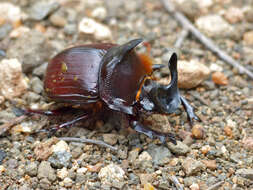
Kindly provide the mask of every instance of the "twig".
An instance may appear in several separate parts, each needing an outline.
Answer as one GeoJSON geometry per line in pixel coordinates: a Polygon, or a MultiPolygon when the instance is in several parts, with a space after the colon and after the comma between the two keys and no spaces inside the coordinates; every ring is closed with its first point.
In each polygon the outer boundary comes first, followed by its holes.
{"type": "Polygon", "coordinates": [[[181,185],[176,177],[177,176],[172,175],[171,177],[170,175],[170,179],[175,185],[178,190],[183,190],[183,189],[182,185],[181,185]]]}
{"type": "Polygon", "coordinates": [[[188,29],[195,37],[209,49],[216,54],[224,61],[231,65],[239,70],[240,73],[244,73],[248,75],[252,80],[253,78],[253,73],[231,57],[226,53],[220,49],[219,48],[219,47],[214,44],[212,40],[208,38],[199,31],[183,14],[175,10],[175,8],[173,4],[170,0],[161,0],[162,3],[167,11],[172,14],[178,22],[182,25],[184,29],[188,29]]]}
{"type": "Polygon", "coordinates": [[[20,123],[25,120],[28,116],[27,115],[24,115],[20,116],[7,123],[1,125],[0,128],[0,135],[4,134],[4,133],[10,129],[11,127],[20,123]]]}
{"type": "Polygon", "coordinates": [[[65,137],[62,137],[58,139],[65,141],[74,142],[88,143],[95,144],[105,147],[109,148],[114,151],[117,151],[117,148],[107,144],[106,143],[102,141],[89,139],[83,138],[66,137],[65,137]]]}
{"type": "Polygon", "coordinates": [[[219,181],[221,182],[218,182],[215,184],[209,187],[207,190],[212,190],[216,189],[225,182],[223,181],[219,181]]]}
{"type": "Polygon", "coordinates": [[[176,41],[174,45],[175,48],[180,48],[182,46],[183,42],[188,35],[189,34],[189,30],[188,29],[184,29],[180,32],[179,36],[176,41]]]}

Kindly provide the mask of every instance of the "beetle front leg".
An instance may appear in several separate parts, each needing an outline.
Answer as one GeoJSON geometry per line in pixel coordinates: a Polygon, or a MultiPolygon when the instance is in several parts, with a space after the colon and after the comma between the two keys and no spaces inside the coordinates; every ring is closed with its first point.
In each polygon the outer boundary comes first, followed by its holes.
{"type": "Polygon", "coordinates": [[[193,119],[198,120],[196,121],[200,121],[199,117],[195,114],[193,108],[187,101],[184,97],[180,96],[180,99],[184,108],[187,113],[187,116],[191,126],[193,125],[193,119]]]}
{"type": "Polygon", "coordinates": [[[165,143],[166,142],[166,138],[168,137],[170,141],[174,144],[178,144],[176,142],[175,135],[171,133],[162,133],[154,130],[148,127],[143,125],[138,121],[131,121],[130,123],[132,128],[136,131],[140,133],[144,134],[150,138],[153,139],[155,137],[159,138],[162,143],[165,143]]]}

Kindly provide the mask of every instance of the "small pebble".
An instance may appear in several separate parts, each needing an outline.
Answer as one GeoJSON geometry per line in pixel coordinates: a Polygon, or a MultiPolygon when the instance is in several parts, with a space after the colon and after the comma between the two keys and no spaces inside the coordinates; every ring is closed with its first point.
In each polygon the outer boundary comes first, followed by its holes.
{"type": "Polygon", "coordinates": [[[59,8],[60,5],[59,4],[57,1],[37,1],[39,2],[35,2],[31,8],[30,7],[29,14],[30,18],[36,21],[38,21],[42,20],[48,16],[50,14],[59,8]]]}
{"type": "Polygon", "coordinates": [[[56,144],[52,146],[52,152],[56,153],[57,152],[64,152],[67,151],[65,152],[70,152],[70,149],[68,145],[65,141],[61,140],[60,141],[56,143],[56,144]]]}
{"type": "Polygon", "coordinates": [[[196,26],[208,36],[211,37],[227,37],[232,35],[233,27],[228,23],[219,15],[215,14],[210,14],[212,15],[207,15],[199,17],[196,21],[196,26]]]}
{"type": "Polygon", "coordinates": [[[238,169],[236,172],[236,175],[238,175],[248,179],[253,180],[253,169],[249,168],[251,169],[247,169],[243,168],[242,169],[238,169]]]}
{"type": "Polygon", "coordinates": [[[243,21],[241,20],[245,17],[244,16],[242,9],[235,7],[231,7],[226,11],[224,16],[227,21],[232,24],[239,23],[237,22],[243,21]]]}
{"type": "Polygon", "coordinates": [[[71,186],[72,188],[73,183],[72,179],[71,179],[67,177],[65,179],[64,177],[63,184],[64,182],[64,187],[70,188],[71,186]]]}
{"type": "Polygon", "coordinates": [[[187,145],[180,141],[177,141],[177,145],[175,145],[172,143],[171,142],[167,143],[168,148],[175,154],[178,155],[186,155],[189,151],[190,153],[190,149],[187,145]]]}
{"type": "Polygon", "coordinates": [[[56,180],[55,170],[51,167],[50,162],[44,161],[42,161],[39,166],[38,169],[38,175],[37,175],[39,179],[47,178],[48,180],[52,182],[56,180]]]}
{"type": "Polygon", "coordinates": [[[249,31],[245,33],[244,32],[243,39],[244,43],[247,45],[253,45],[253,31],[249,31]]]}
{"type": "Polygon", "coordinates": [[[0,150],[0,165],[1,165],[3,160],[4,160],[6,156],[6,152],[4,150],[0,150]]]}
{"type": "Polygon", "coordinates": [[[58,14],[52,14],[54,15],[50,16],[50,21],[54,26],[59,27],[64,27],[67,23],[66,19],[62,16],[58,14]]]}
{"type": "Polygon", "coordinates": [[[178,67],[177,65],[178,71],[178,84],[179,88],[189,89],[197,86],[200,84],[209,77],[210,72],[209,68],[204,65],[198,61],[194,60],[190,60],[192,61],[178,61],[178,67]]]}
{"type": "Polygon", "coordinates": [[[197,183],[193,183],[190,187],[190,190],[200,190],[200,188],[198,184],[197,183]]]}
{"type": "Polygon", "coordinates": [[[139,177],[142,185],[146,184],[151,183],[153,182],[154,178],[153,174],[149,174],[141,173],[143,174],[139,174],[139,177]]]}
{"type": "Polygon", "coordinates": [[[202,154],[206,155],[211,149],[212,148],[208,145],[204,145],[206,146],[201,147],[201,150],[202,154]]]}
{"type": "Polygon", "coordinates": [[[106,26],[95,21],[95,20],[88,18],[84,18],[80,21],[79,26],[79,32],[86,34],[89,34],[94,35],[95,39],[100,40],[107,40],[112,39],[112,34],[109,28],[106,26]]]}
{"type": "Polygon", "coordinates": [[[38,164],[36,162],[32,162],[28,164],[25,169],[27,174],[32,177],[36,176],[38,171],[38,164]]]}
{"type": "Polygon", "coordinates": [[[149,183],[145,184],[144,185],[144,190],[155,190],[155,188],[149,183]]]}
{"type": "Polygon", "coordinates": [[[87,168],[89,172],[94,172],[98,173],[101,169],[103,165],[102,163],[98,163],[95,165],[88,165],[87,168]]]}
{"type": "Polygon", "coordinates": [[[230,126],[225,126],[224,129],[225,134],[229,137],[232,137],[233,136],[233,132],[230,126]]]}
{"type": "Polygon", "coordinates": [[[106,19],[107,15],[107,10],[103,7],[98,7],[96,8],[92,11],[91,16],[96,19],[102,21],[106,19]]]}
{"type": "Polygon", "coordinates": [[[68,172],[67,167],[66,169],[65,167],[57,171],[57,177],[61,179],[61,180],[65,179],[68,175],[68,172]]]}
{"type": "Polygon", "coordinates": [[[3,59],[0,63],[0,68],[1,66],[0,73],[0,94],[4,96],[7,99],[12,99],[15,97],[19,96],[24,93],[27,89],[28,85],[22,73],[21,63],[16,59],[3,59]]]}
{"type": "Polygon", "coordinates": [[[189,176],[193,175],[202,170],[205,168],[205,165],[200,161],[195,160],[191,158],[187,158],[187,159],[183,161],[182,166],[186,174],[189,176]]]}
{"type": "Polygon", "coordinates": [[[203,127],[200,125],[194,125],[192,128],[192,134],[194,138],[199,139],[203,139],[204,137],[204,133],[205,135],[203,127]]]}
{"type": "Polygon", "coordinates": [[[228,78],[221,72],[217,72],[219,71],[215,72],[212,74],[212,80],[215,84],[220,85],[227,85],[228,83],[228,78]]]}
{"type": "Polygon", "coordinates": [[[115,145],[117,142],[118,138],[116,137],[119,135],[113,134],[103,134],[103,139],[105,142],[106,143],[110,144],[111,145],[115,145]]]}
{"type": "Polygon", "coordinates": [[[117,165],[115,164],[111,164],[107,166],[102,168],[99,173],[98,176],[102,183],[103,184],[114,184],[118,183],[121,187],[122,182],[124,186],[125,180],[125,173],[123,169],[117,165]]]}
{"type": "Polygon", "coordinates": [[[205,164],[206,168],[208,168],[212,170],[213,170],[217,169],[216,160],[203,160],[201,161],[205,164]]]}

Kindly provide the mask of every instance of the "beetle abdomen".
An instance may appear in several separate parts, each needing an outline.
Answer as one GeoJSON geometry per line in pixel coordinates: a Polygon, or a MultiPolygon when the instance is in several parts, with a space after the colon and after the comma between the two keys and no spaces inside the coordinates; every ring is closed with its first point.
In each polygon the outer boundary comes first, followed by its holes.
{"type": "Polygon", "coordinates": [[[90,103],[95,102],[99,99],[98,90],[98,79],[100,63],[102,58],[106,51],[102,49],[97,49],[87,46],[79,46],[77,47],[70,48],[60,53],[53,58],[50,62],[47,68],[44,84],[44,88],[46,92],[48,97],[53,99],[55,101],[67,102],[80,103],[90,103]]]}

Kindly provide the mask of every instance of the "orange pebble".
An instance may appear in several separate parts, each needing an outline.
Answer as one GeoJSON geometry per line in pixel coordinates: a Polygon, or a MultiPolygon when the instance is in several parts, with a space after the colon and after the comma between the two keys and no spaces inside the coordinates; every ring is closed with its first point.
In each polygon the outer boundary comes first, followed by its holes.
{"type": "Polygon", "coordinates": [[[227,85],[228,83],[228,78],[221,72],[214,72],[212,75],[212,79],[215,84],[220,85],[227,85]]]}

